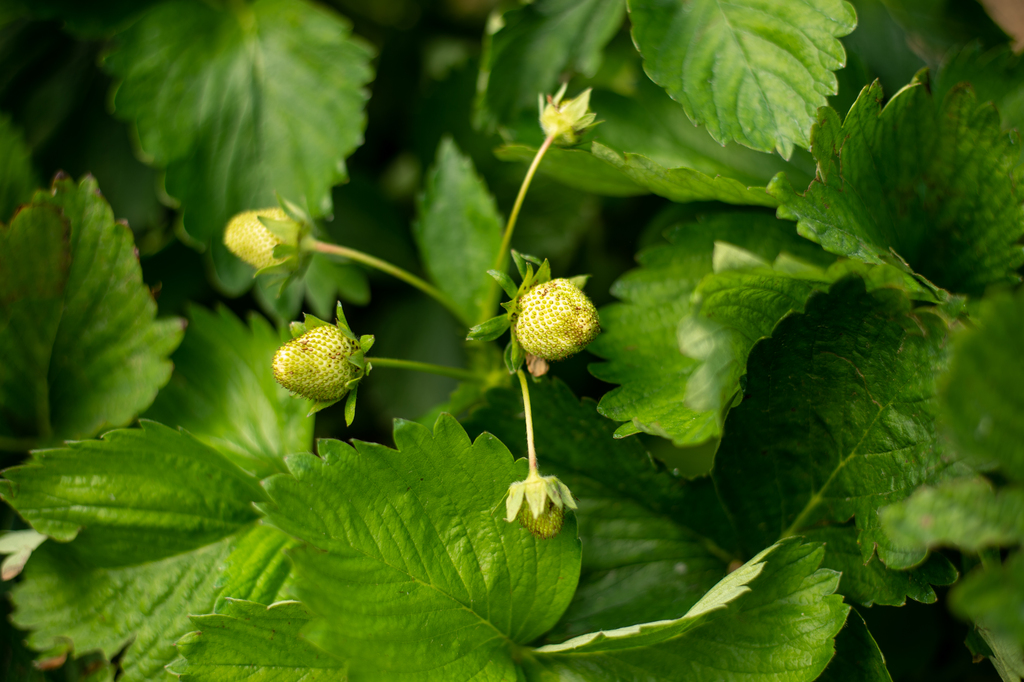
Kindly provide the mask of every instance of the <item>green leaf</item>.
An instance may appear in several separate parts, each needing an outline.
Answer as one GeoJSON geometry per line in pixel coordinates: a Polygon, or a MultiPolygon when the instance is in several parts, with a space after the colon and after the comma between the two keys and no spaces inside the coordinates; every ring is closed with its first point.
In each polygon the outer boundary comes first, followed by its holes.
{"type": "MultiPolygon", "coordinates": [[[[598,414],[592,400],[581,401],[560,381],[539,380],[529,386],[541,472],[558,476],[578,499],[579,534],[585,547],[580,585],[559,625],[545,638],[551,642],[591,631],[679,617],[727,574],[727,566],[736,556],[730,549],[736,540],[708,478],[687,481],[665,472],[664,467],[653,462],[638,439],[618,440],[611,438],[615,425],[598,414]]],[[[474,411],[465,426],[471,434],[486,431],[511,444],[515,455],[526,455],[525,424],[520,390],[494,389],[487,394],[487,403],[474,411]]]]}
{"type": "Polygon", "coordinates": [[[1010,486],[995,492],[990,483],[980,477],[948,481],[935,487],[922,488],[909,498],[882,510],[881,515],[886,532],[895,540],[905,544],[929,547],[950,546],[976,553],[983,549],[1024,544],[1024,489],[1018,486],[1010,486]]]}
{"type": "Polygon", "coordinates": [[[893,545],[879,525],[877,508],[907,497],[916,487],[950,474],[937,446],[934,421],[937,406],[935,376],[947,363],[947,324],[940,316],[924,308],[913,309],[906,293],[886,288],[866,293],[863,279],[853,276],[840,280],[829,292],[812,294],[804,314],[785,318],[769,339],[757,344],[750,355],[744,401],[731,410],[713,470],[716,486],[747,551],[768,541],[800,533],[817,525],[856,518],[862,562],[868,562],[877,548],[879,558],[890,567],[911,567],[924,559],[925,552],[893,545]]]}
{"type": "Polygon", "coordinates": [[[882,91],[878,82],[864,89],[842,124],[833,109],[821,108],[813,135],[813,150],[818,163],[818,177],[803,195],[797,194],[781,175],[770,183],[768,193],[780,200],[779,217],[797,220],[799,232],[832,253],[871,263],[889,263],[921,275],[951,291],[979,294],[990,284],[1019,280],[1014,271],[1024,263],[1024,247],[1016,243],[1024,232],[1024,216],[1015,183],[1014,166],[1021,153],[1018,135],[1001,133],[998,113],[992,105],[979,105],[970,86],[955,86],[939,105],[929,93],[928,72],[923,72],[881,109],[882,91]]]}
{"type": "Polygon", "coordinates": [[[306,608],[294,601],[279,602],[267,607],[259,603],[230,599],[221,613],[191,617],[191,621],[198,631],[187,634],[176,645],[182,657],[168,669],[185,682],[242,682],[257,678],[268,682],[344,682],[347,678],[344,664],[308,643],[300,634],[300,630],[311,618],[306,608]]]}
{"type": "Polygon", "coordinates": [[[969,82],[974,89],[980,101],[994,103],[999,111],[1003,130],[1024,128],[1024,70],[1021,66],[1020,57],[1014,54],[1007,44],[987,50],[977,41],[948,56],[935,76],[934,96],[941,97],[962,82],[969,82]]]}
{"type": "Polygon", "coordinates": [[[790,539],[764,550],[742,567],[728,575],[682,618],[584,635],[561,644],[540,647],[525,659],[528,680],[571,679],[592,682],[659,679],[714,680],[815,680],[834,655],[833,639],[842,627],[849,609],[834,592],[840,576],[833,571],[818,568],[823,552],[821,548],[790,539]]]}
{"type": "Polygon", "coordinates": [[[475,116],[478,125],[509,125],[525,110],[536,113],[538,95],[555,93],[560,79],[567,71],[593,77],[601,63],[603,48],[621,26],[625,13],[625,0],[539,0],[528,5],[492,17],[485,38],[485,51],[481,63],[475,116]]]}
{"type": "Polygon", "coordinates": [[[863,617],[852,608],[845,625],[836,638],[836,653],[823,674],[818,678],[819,682],[891,682],[892,678],[886,668],[883,654],[869,631],[863,617]]]}
{"type": "Polygon", "coordinates": [[[307,206],[317,216],[331,213],[331,187],[347,179],[344,160],[362,142],[367,94],[364,87],[372,78],[371,51],[363,42],[352,38],[348,22],[329,10],[304,1],[258,0],[250,5],[214,5],[196,0],[174,0],[155,7],[119,36],[115,48],[104,60],[105,67],[119,81],[113,98],[116,115],[135,124],[141,148],[153,164],[165,169],[165,191],[182,203],[185,230],[198,242],[212,246],[214,262],[225,285],[238,292],[249,286],[251,270],[228,252],[219,239],[229,218],[239,211],[277,205],[275,192],[307,206]]]}
{"type": "Polygon", "coordinates": [[[36,451],[28,464],[6,470],[2,497],[38,531],[65,543],[74,539],[84,527],[88,531],[88,550],[110,567],[155,560],[214,543],[257,518],[249,503],[263,496],[258,484],[225,458],[187,433],[144,420],[141,429],[114,430],[100,440],[76,441],[63,448],[36,451]]]}
{"type": "Polygon", "coordinates": [[[273,378],[272,357],[284,340],[262,317],[251,315],[248,327],[224,307],[212,312],[195,305],[190,310],[191,321],[182,344],[173,356],[175,371],[170,382],[159,394],[146,416],[164,423],[184,428],[201,441],[217,449],[241,467],[261,478],[285,470],[283,458],[290,453],[312,451],[313,421],[304,417],[310,408],[310,401],[293,399],[273,378]]]}
{"type": "Polygon", "coordinates": [[[31,530],[16,530],[0,532],[0,555],[6,555],[0,567],[0,580],[7,581],[19,575],[31,554],[40,544],[46,540],[46,536],[31,530]]]}
{"type": "Polygon", "coordinates": [[[679,203],[716,200],[731,204],[774,207],[778,206],[779,201],[767,194],[762,187],[748,187],[742,182],[723,176],[712,177],[698,171],[683,167],[667,169],[643,155],[629,153],[621,154],[595,141],[591,150],[593,155],[618,169],[632,181],[658,195],[679,203]]]}
{"type": "Polygon", "coordinates": [[[60,449],[37,451],[28,465],[7,470],[3,498],[35,527],[61,541],[43,543],[30,558],[12,596],[16,609],[12,620],[21,628],[32,630],[27,643],[36,650],[46,650],[68,639],[77,653],[98,651],[109,660],[127,647],[120,661],[126,682],[166,679],[163,667],[175,657],[174,641],[189,631],[188,613],[210,613],[223,595],[273,601],[286,583],[290,569],[279,552],[292,541],[275,529],[254,525],[257,515],[251,504],[266,497],[256,481],[219,452],[186,433],[144,420],[141,429],[111,431],[103,440],[77,442],[60,449]]]}
{"type": "Polygon", "coordinates": [[[298,577],[297,594],[318,618],[304,632],[309,641],[349,661],[352,678],[363,675],[370,679],[510,679],[516,675],[511,649],[534,640],[553,626],[569,603],[579,575],[580,546],[571,514],[558,537],[541,541],[517,524],[506,523],[497,510],[511,482],[525,478],[526,461],[515,461],[498,439],[486,434],[472,442],[451,415],[441,415],[433,429],[397,419],[394,435],[398,450],[356,440],[354,447],[333,439],[319,441],[320,458],[300,454],[287,459],[292,476],[276,475],[263,483],[274,503],[264,508],[270,522],[307,544],[292,553],[298,577]]]}
{"type": "Polygon", "coordinates": [[[865,561],[862,548],[858,541],[858,529],[852,525],[831,525],[807,530],[803,534],[806,540],[822,542],[827,550],[822,566],[841,572],[842,577],[838,590],[847,600],[867,606],[878,605],[903,606],[908,598],[927,604],[935,603],[938,597],[932,585],[948,585],[953,583],[959,575],[954,566],[941,554],[932,554],[920,565],[908,570],[896,570],[886,567],[876,554],[865,561]]]}
{"type": "Polygon", "coordinates": [[[487,272],[492,267],[502,240],[502,221],[494,200],[483,181],[476,173],[469,157],[462,155],[450,137],[445,137],[439,145],[435,163],[426,176],[423,193],[417,203],[417,217],[413,230],[426,270],[438,287],[451,298],[462,312],[463,321],[471,323],[479,320],[483,314],[491,287],[487,272]]]}
{"type": "Polygon", "coordinates": [[[1017,551],[1004,562],[991,567],[980,567],[965,577],[949,594],[949,604],[954,613],[977,622],[999,634],[1009,637],[1019,647],[1024,647],[1024,620],[1020,617],[1024,609],[1024,553],[1017,551]]]}
{"type": "Polygon", "coordinates": [[[943,423],[948,426],[959,450],[980,465],[997,465],[1014,480],[1024,483],[1024,426],[1020,417],[1024,410],[1024,376],[1016,350],[1024,333],[1024,289],[1013,295],[1006,293],[993,295],[982,302],[977,329],[962,333],[956,340],[950,371],[941,393],[943,423]]]}
{"type": "Polygon", "coordinates": [[[152,402],[159,387],[166,383],[173,369],[167,358],[181,340],[183,325],[180,319],[156,320],[156,305],[143,280],[129,228],[117,223],[91,176],[77,185],[69,179],[57,178],[51,192],[37,192],[30,206],[21,210],[9,226],[0,226],[0,357],[0,447],[18,449],[42,446],[66,439],[90,437],[104,428],[125,425],[152,402]]]}
{"type": "Polygon", "coordinates": [[[675,227],[667,235],[670,244],[650,248],[637,255],[642,267],[626,274],[613,285],[612,293],[623,301],[601,308],[603,332],[587,349],[610,362],[590,366],[591,373],[601,380],[622,385],[604,395],[599,406],[600,413],[617,421],[631,421],[637,429],[673,440],[678,445],[700,443],[720,434],[717,412],[711,411],[694,411],[683,404],[689,378],[701,363],[680,353],[677,338],[677,326],[691,311],[690,296],[702,278],[712,272],[714,243],[720,241],[738,244],[766,259],[774,259],[781,250],[812,257],[818,249],[798,236],[782,222],[760,213],[719,214],[700,222],[675,227]]]}
{"type": "Polygon", "coordinates": [[[826,97],[838,91],[834,71],[845,66],[845,52],[838,38],[851,33],[857,23],[853,6],[841,0],[812,0],[768,8],[752,0],[723,4],[714,0],[697,0],[686,4],[673,0],[630,0],[629,7],[634,41],[644,57],[644,71],[680,103],[693,123],[706,126],[714,139],[723,144],[732,140],[767,153],[776,149],[783,158],[789,158],[795,144],[809,149],[811,142],[809,134],[816,108],[826,103],[826,97]]]}
{"type": "Polygon", "coordinates": [[[0,224],[11,217],[18,206],[29,201],[36,184],[31,162],[30,152],[20,132],[14,126],[8,116],[0,114],[0,224]]]}

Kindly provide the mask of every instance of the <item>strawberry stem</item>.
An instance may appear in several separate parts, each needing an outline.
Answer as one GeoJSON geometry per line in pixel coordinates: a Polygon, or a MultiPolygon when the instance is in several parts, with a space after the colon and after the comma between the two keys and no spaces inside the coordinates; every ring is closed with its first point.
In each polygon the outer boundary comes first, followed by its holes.
{"type": "MultiPolygon", "coordinates": [[[[538,150],[526,174],[510,214],[502,240],[495,260],[494,269],[500,272],[505,272],[508,263],[510,243],[518,217],[520,211],[529,187],[542,159],[554,140],[555,135],[548,135],[538,150]]],[[[497,282],[492,281],[489,286],[487,304],[483,309],[483,315],[480,322],[485,321],[491,317],[491,312],[496,302],[496,296],[498,292],[497,282]]]]}
{"type": "Polygon", "coordinates": [[[314,238],[308,238],[302,242],[304,247],[329,255],[340,257],[366,265],[386,273],[409,284],[425,293],[433,298],[446,308],[461,322],[467,326],[472,326],[472,324],[449,296],[424,280],[405,270],[383,260],[357,250],[342,246],[321,241],[314,238]]]}
{"type": "Polygon", "coordinates": [[[423,372],[468,381],[483,382],[484,377],[469,370],[430,363],[398,359],[373,357],[366,360],[375,368],[386,367],[404,369],[423,372]]]}
{"type": "Polygon", "coordinates": [[[522,370],[518,370],[517,375],[519,379],[522,391],[524,404],[527,435],[527,440],[530,476],[536,475],[538,471],[537,460],[534,441],[534,435],[531,404],[530,399],[528,385],[526,377],[522,370]]]}

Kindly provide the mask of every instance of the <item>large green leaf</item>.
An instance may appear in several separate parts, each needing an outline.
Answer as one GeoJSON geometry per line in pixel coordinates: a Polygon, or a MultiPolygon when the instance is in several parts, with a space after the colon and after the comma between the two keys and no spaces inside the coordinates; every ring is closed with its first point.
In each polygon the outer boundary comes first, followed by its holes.
{"type": "Polygon", "coordinates": [[[824,550],[791,538],[764,550],[739,569],[729,574],[682,618],[584,635],[560,644],[540,647],[524,658],[528,680],[570,679],[591,682],[658,680],[716,681],[763,680],[815,680],[834,655],[833,639],[843,625],[849,609],[834,592],[840,576],[833,571],[818,568],[824,550]]]}
{"type": "Polygon", "coordinates": [[[191,321],[182,344],[172,357],[176,368],[170,382],[159,394],[146,416],[166,424],[184,428],[204,443],[213,447],[259,478],[284,471],[284,455],[307,451],[312,449],[313,420],[306,417],[310,407],[309,401],[295,399],[274,380],[271,359],[283,340],[262,317],[252,315],[248,327],[224,307],[213,313],[195,305],[190,310],[191,321]]]}
{"type": "Polygon", "coordinates": [[[712,272],[714,243],[720,241],[737,244],[765,259],[774,259],[782,250],[814,258],[817,248],[799,237],[783,222],[761,213],[736,213],[712,216],[701,222],[676,227],[667,234],[670,244],[651,248],[637,255],[642,267],[626,274],[613,285],[612,293],[624,301],[604,307],[600,313],[604,331],[588,349],[608,363],[591,365],[591,371],[598,379],[622,385],[604,395],[598,408],[602,414],[617,421],[630,421],[620,431],[620,436],[643,431],[668,438],[680,445],[702,442],[719,435],[718,412],[711,410],[695,411],[683,405],[688,381],[700,362],[679,352],[676,327],[691,310],[691,295],[702,278],[712,272]]]}
{"type": "Polygon", "coordinates": [[[258,0],[251,4],[220,5],[193,0],[173,0],[154,7],[122,34],[103,64],[119,82],[114,99],[116,115],[135,124],[142,150],[154,164],[166,169],[165,188],[183,207],[185,228],[196,241],[213,246],[214,261],[225,284],[236,291],[247,287],[252,270],[228,253],[219,239],[229,218],[238,211],[276,205],[275,192],[306,205],[318,216],[331,213],[331,186],[346,180],[345,159],[361,143],[365,120],[366,85],[372,78],[369,47],[351,37],[348,23],[330,10],[304,1],[258,0]]]}
{"type": "Polygon", "coordinates": [[[1024,544],[1024,489],[1014,485],[997,491],[981,477],[949,481],[935,487],[922,488],[909,498],[882,511],[882,520],[889,535],[902,543],[932,547],[939,546],[951,546],[974,552],[987,548],[1024,544]]]}
{"type": "Polygon", "coordinates": [[[846,625],[836,638],[836,653],[823,674],[817,679],[821,682],[891,682],[892,678],[886,668],[884,656],[868,629],[863,617],[853,608],[847,619],[846,625]]]}
{"type": "Polygon", "coordinates": [[[276,475],[264,483],[274,503],[265,507],[270,522],[307,544],[293,552],[299,597],[318,618],[305,631],[308,639],[329,653],[350,661],[350,679],[511,680],[516,674],[512,651],[549,630],[563,613],[575,590],[580,568],[580,547],[573,515],[569,515],[559,537],[539,541],[518,525],[504,522],[499,508],[510,483],[526,478],[526,461],[514,459],[500,441],[485,433],[473,443],[451,415],[441,415],[433,429],[398,419],[394,434],[398,450],[356,441],[354,447],[333,439],[319,441],[320,456],[296,455],[287,459],[292,475],[276,475]]]}
{"type": "Polygon", "coordinates": [[[856,519],[862,562],[868,562],[876,552],[886,566],[906,568],[924,560],[925,551],[894,545],[881,530],[876,511],[881,506],[904,498],[920,485],[945,476],[949,465],[941,456],[936,441],[934,420],[937,409],[935,375],[947,365],[947,325],[943,318],[927,309],[913,309],[905,293],[889,287],[866,293],[863,279],[853,276],[839,281],[829,292],[812,294],[804,314],[784,318],[771,338],[756,345],[750,355],[744,401],[730,412],[713,470],[717,488],[748,552],[767,541],[796,534],[821,524],[856,519]]]}
{"type": "Polygon", "coordinates": [[[822,542],[827,550],[822,566],[841,572],[842,576],[838,591],[849,601],[871,606],[875,604],[891,606],[903,606],[908,598],[927,604],[935,603],[938,597],[932,585],[950,585],[957,579],[959,574],[949,560],[939,553],[931,554],[923,564],[907,570],[893,570],[885,566],[876,554],[865,560],[858,538],[859,531],[853,524],[824,526],[803,531],[806,540],[822,542]]]}
{"type": "Polygon", "coordinates": [[[621,26],[625,13],[625,0],[539,0],[491,18],[481,65],[476,106],[477,123],[506,125],[515,121],[524,110],[536,112],[538,96],[545,93],[552,94],[557,89],[559,77],[569,71],[592,77],[601,64],[603,48],[621,26]]]}
{"type": "Polygon", "coordinates": [[[853,7],[842,0],[809,0],[799,3],[767,4],[759,0],[744,0],[727,4],[716,0],[696,0],[686,3],[675,0],[630,0],[629,5],[634,40],[644,59],[645,72],[681,104],[693,123],[706,125],[713,138],[723,143],[734,140],[762,152],[776,150],[785,158],[789,158],[795,144],[809,149],[811,141],[809,134],[815,112],[838,87],[834,71],[845,66],[845,52],[838,38],[850,33],[857,23],[853,7]]]}
{"type": "Polygon", "coordinates": [[[1001,132],[998,111],[991,105],[979,105],[970,86],[954,86],[940,104],[930,96],[927,72],[922,72],[911,84],[896,94],[884,108],[879,108],[884,96],[878,83],[865,87],[843,123],[833,109],[821,108],[813,134],[813,150],[818,163],[818,177],[803,195],[796,193],[781,174],[769,185],[768,192],[780,200],[779,217],[797,220],[799,232],[834,253],[871,263],[890,263],[919,274],[952,291],[978,294],[988,285],[1018,279],[1014,271],[1024,263],[1024,247],[1016,243],[1024,232],[1024,214],[1016,186],[1014,167],[1021,151],[1018,136],[1001,132]]]}
{"type": "MultiPolygon", "coordinates": [[[[569,149],[553,146],[546,153],[538,172],[571,187],[585,191],[608,196],[621,196],[625,197],[646,194],[650,192],[647,188],[638,184],[617,168],[584,149],[569,149]]],[[[502,161],[516,161],[528,164],[533,160],[538,148],[523,144],[507,144],[495,149],[495,155],[502,161]]]]}
{"type": "Polygon", "coordinates": [[[654,193],[675,202],[684,203],[699,201],[720,201],[731,204],[774,207],[778,205],[778,201],[766,193],[763,187],[748,187],[743,183],[728,177],[719,176],[713,177],[688,167],[666,168],[642,155],[629,153],[621,154],[595,141],[592,146],[592,153],[621,172],[632,181],[654,193]]]}
{"type": "Polygon", "coordinates": [[[435,163],[426,176],[424,190],[417,203],[418,215],[413,230],[426,270],[438,287],[451,298],[462,313],[462,321],[469,326],[492,313],[484,310],[493,281],[486,272],[493,267],[502,238],[502,221],[494,201],[482,179],[476,174],[471,160],[460,152],[450,137],[444,137],[439,145],[435,163]]]}
{"type": "Polygon", "coordinates": [[[168,668],[184,682],[240,682],[258,679],[262,682],[344,682],[347,678],[343,663],[312,646],[300,636],[300,630],[311,619],[308,610],[296,601],[282,601],[267,607],[260,603],[230,599],[219,614],[190,617],[192,624],[198,629],[179,640],[176,646],[182,657],[168,668]]]}
{"type": "Polygon", "coordinates": [[[8,221],[18,206],[28,201],[35,187],[35,180],[28,148],[21,134],[14,126],[8,116],[0,114],[0,223],[8,221]]]}
{"type": "Polygon", "coordinates": [[[988,298],[982,303],[978,329],[965,332],[957,338],[949,375],[942,389],[941,398],[943,421],[949,427],[959,450],[981,465],[999,465],[1007,475],[1020,482],[1024,482],[1024,405],[1024,373],[1017,350],[1024,335],[1024,289],[1015,294],[1001,293],[988,298]]]}
{"type": "Polygon", "coordinates": [[[1024,647],[1024,552],[1017,551],[1000,565],[980,567],[969,574],[951,592],[949,599],[950,608],[961,616],[975,621],[1005,636],[1010,637],[1017,647],[1024,647]]]}
{"type": "Polygon", "coordinates": [[[45,542],[33,553],[12,596],[16,609],[13,619],[18,626],[32,631],[27,643],[36,650],[46,650],[68,639],[79,656],[96,650],[109,659],[127,647],[120,661],[125,681],[166,680],[163,666],[175,658],[174,641],[190,630],[188,613],[211,613],[228,588],[239,598],[274,601],[287,581],[290,567],[282,561],[281,550],[292,541],[275,529],[256,525],[257,514],[251,504],[266,498],[256,479],[245,473],[221,453],[188,434],[145,420],[141,429],[111,431],[103,440],[77,442],[60,449],[37,451],[27,465],[6,470],[2,497],[36,528],[61,542],[45,542]]]}
{"type": "MultiPolygon", "coordinates": [[[[560,624],[545,638],[550,642],[592,631],[680,617],[726,574],[728,564],[737,557],[731,550],[735,539],[708,478],[687,481],[672,475],[653,462],[638,439],[613,440],[614,423],[599,416],[592,400],[578,400],[563,382],[543,380],[530,385],[535,434],[541,471],[558,476],[577,496],[580,536],[585,548],[580,585],[560,624]]],[[[511,445],[516,455],[526,455],[525,422],[520,391],[496,388],[487,394],[487,403],[473,412],[465,427],[471,434],[486,430],[511,445]]]]}
{"type": "Polygon", "coordinates": [[[1005,45],[987,50],[979,43],[972,43],[959,51],[952,53],[937,72],[934,86],[935,96],[943,96],[961,82],[969,82],[976,92],[979,100],[993,102],[999,111],[1003,129],[1015,128],[1019,130],[1024,128],[1024,69],[1021,65],[1020,57],[1012,52],[1009,46],[1005,45]]]}
{"type": "Polygon", "coordinates": [[[80,184],[58,177],[51,192],[37,192],[30,207],[22,209],[9,226],[0,226],[0,357],[0,447],[22,449],[50,444],[65,439],[90,437],[104,428],[125,425],[152,402],[159,387],[169,379],[172,367],[167,358],[181,340],[183,325],[181,319],[156,320],[156,305],[143,280],[129,228],[115,221],[93,178],[87,176],[80,184]]]}

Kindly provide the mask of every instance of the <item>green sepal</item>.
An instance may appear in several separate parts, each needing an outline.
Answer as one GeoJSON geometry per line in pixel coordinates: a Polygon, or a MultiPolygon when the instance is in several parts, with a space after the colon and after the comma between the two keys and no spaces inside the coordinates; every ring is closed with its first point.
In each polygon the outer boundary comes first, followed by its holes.
{"type": "Polygon", "coordinates": [[[359,345],[363,353],[367,353],[371,349],[375,342],[375,335],[364,335],[359,338],[359,345]]]}
{"type": "Polygon", "coordinates": [[[365,361],[364,352],[361,348],[360,350],[353,352],[347,359],[348,362],[365,372],[366,363],[365,361]]]}
{"type": "Polygon", "coordinates": [[[345,317],[342,305],[339,299],[336,306],[336,312],[337,326],[344,335],[351,340],[358,341],[358,337],[356,337],[349,326],[345,317]]]}
{"type": "Polygon", "coordinates": [[[282,243],[275,246],[272,251],[273,258],[288,258],[298,253],[298,249],[296,246],[282,243]]]}
{"type": "Polygon", "coordinates": [[[302,322],[294,321],[289,324],[289,331],[292,337],[293,338],[297,338],[302,335],[306,331],[305,326],[302,322]]]}
{"type": "Polygon", "coordinates": [[[542,284],[551,280],[551,268],[548,260],[546,258],[540,265],[533,283],[533,285],[542,284]]]}
{"type": "Polygon", "coordinates": [[[527,275],[527,266],[526,259],[519,252],[514,249],[511,250],[511,255],[519,273],[521,279],[525,279],[527,275]]]}
{"type": "Polygon", "coordinates": [[[282,196],[279,192],[275,192],[276,197],[279,205],[291,218],[301,225],[309,225],[313,224],[313,220],[309,211],[282,196]]]}
{"type": "Polygon", "coordinates": [[[504,314],[493,317],[482,323],[471,328],[468,333],[466,339],[472,341],[491,341],[496,339],[510,327],[511,323],[508,314],[504,314]]]}
{"type": "Polygon", "coordinates": [[[358,386],[354,386],[347,395],[344,409],[345,415],[346,425],[350,427],[354,420],[357,400],[358,386]]]}
{"type": "Polygon", "coordinates": [[[511,334],[511,339],[505,350],[504,357],[506,366],[510,374],[514,374],[520,370],[525,360],[525,353],[515,337],[515,334],[511,334]]]}
{"type": "Polygon", "coordinates": [[[290,245],[294,248],[298,241],[302,227],[298,222],[291,220],[278,220],[261,216],[257,216],[258,221],[280,240],[284,243],[277,246],[290,245]]]}
{"type": "Polygon", "coordinates": [[[308,313],[304,313],[303,333],[320,326],[330,326],[330,323],[320,319],[308,313]]]}
{"type": "Polygon", "coordinates": [[[518,289],[511,278],[506,274],[497,270],[491,270],[487,271],[490,276],[495,279],[510,298],[514,298],[518,291],[518,289]]]}
{"type": "Polygon", "coordinates": [[[575,286],[581,290],[583,290],[591,276],[592,275],[587,274],[585,275],[578,275],[567,279],[575,286]]]}
{"type": "Polygon", "coordinates": [[[307,418],[312,416],[316,413],[333,405],[338,402],[341,398],[329,401],[318,401],[314,403],[310,410],[307,414],[307,418]]]}

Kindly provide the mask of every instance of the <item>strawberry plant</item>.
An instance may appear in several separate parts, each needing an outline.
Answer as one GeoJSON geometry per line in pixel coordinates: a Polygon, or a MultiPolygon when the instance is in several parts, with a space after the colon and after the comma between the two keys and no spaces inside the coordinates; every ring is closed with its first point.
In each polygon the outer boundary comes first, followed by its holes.
{"type": "Polygon", "coordinates": [[[237,680],[860,682],[1024,679],[1024,243],[1021,28],[999,0],[923,3],[906,0],[551,0],[517,1],[185,0],[91,3],[13,0],[0,11],[0,548],[3,584],[0,678],[36,682],[227,682],[237,680]]]}

